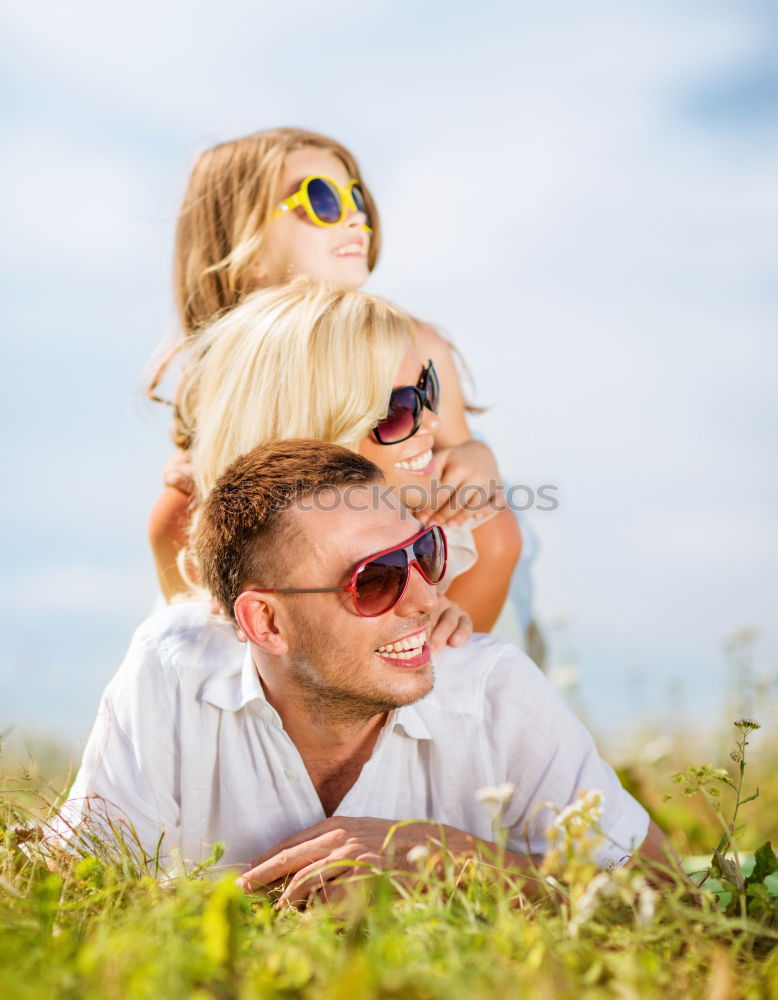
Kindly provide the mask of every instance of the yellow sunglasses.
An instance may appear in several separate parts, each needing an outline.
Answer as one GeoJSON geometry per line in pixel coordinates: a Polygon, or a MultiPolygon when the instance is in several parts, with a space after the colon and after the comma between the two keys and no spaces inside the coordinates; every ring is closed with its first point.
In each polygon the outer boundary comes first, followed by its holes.
{"type": "MultiPolygon", "coordinates": [[[[356,180],[351,179],[344,190],[334,181],[327,177],[318,175],[306,177],[301,183],[297,191],[283,201],[276,210],[275,218],[298,207],[302,207],[311,222],[318,226],[329,227],[340,224],[349,210],[362,213],[368,218],[368,211],[363,191],[356,180]]],[[[363,225],[366,231],[371,232],[370,225],[363,225]]]]}

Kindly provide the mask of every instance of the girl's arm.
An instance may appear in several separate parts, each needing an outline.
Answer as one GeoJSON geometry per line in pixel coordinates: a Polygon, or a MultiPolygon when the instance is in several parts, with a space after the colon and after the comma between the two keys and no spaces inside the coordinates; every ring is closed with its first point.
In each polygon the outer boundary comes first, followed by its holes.
{"type": "Polygon", "coordinates": [[[471,616],[474,631],[488,632],[492,629],[503,607],[508,593],[511,577],[521,552],[521,536],[518,523],[514,514],[510,509],[503,509],[491,519],[473,529],[473,536],[478,554],[478,560],[472,568],[454,579],[445,594],[471,616]]]}
{"type": "Polygon", "coordinates": [[[182,578],[178,567],[177,558],[180,551],[187,543],[188,528],[191,517],[191,496],[172,486],[166,486],[154,506],[149,519],[148,532],[161,589],[166,601],[170,602],[176,595],[187,592],[189,588],[182,578]]]}

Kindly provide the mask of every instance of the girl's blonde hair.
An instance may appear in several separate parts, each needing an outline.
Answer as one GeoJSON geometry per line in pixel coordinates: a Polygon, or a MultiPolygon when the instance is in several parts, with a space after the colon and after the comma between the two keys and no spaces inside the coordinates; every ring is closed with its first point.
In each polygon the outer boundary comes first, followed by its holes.
{"type": "Polygon", "coordinates": [[[376,263],[380,247],[380,227],[377,210],[354,157],[347,149],[332,139],[303,129],[287,127],[258,132],[214,146],[200,155],[193,168],[178,217],[174,254],[174,286],[181,328],[185,335],[195,332],[224,310],[231,308],[256,287],[254,275],[266,228],[280,202],[287,193],[281,190],[282,173],[288,154],[306,147],[314,147],[333,154],[343,162],[351,178],[358,181],[364,192],[372,229],[368,260],[371,271],[376,263]]]}
{"type": "Polygon", "coordinates": [[[192,439],[192,464],[198,501],[204,497],[232,460],[265,442],[294,438],[311,438],[356,449],[360,441],[386,414],[395,374],[414,335],[413,319],[382,300],[361,292],[315,284],[301,277],[288,284],[256,291],[198,335],[190,345],[179,402],[179,417],[192,439]]]}

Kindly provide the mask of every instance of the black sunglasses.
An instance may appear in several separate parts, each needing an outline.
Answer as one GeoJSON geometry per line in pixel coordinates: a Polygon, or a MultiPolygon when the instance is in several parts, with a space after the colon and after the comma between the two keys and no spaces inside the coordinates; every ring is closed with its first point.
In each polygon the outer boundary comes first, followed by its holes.
{"type": "Polygon", "coordinates": [[[383,445],[396,444],[408,439],[418,432],[423,418],[423,406],[435,414],[439,413],[440,385],[432,360],[429,359],[427,367],[423,369],[417,385],[395,388],[391,393],[387,416],[376,425],[372,432],[377,442],[383,445]]]}

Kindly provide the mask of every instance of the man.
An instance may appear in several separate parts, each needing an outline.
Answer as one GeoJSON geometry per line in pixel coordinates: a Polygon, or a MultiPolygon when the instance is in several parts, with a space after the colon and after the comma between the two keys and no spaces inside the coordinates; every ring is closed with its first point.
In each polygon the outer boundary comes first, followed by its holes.
{"type": "Polygon", "coordinates": [[[60,818],[60,828],[74,831],[86,812],[124,817],[148,856],[160,855],[196,863],[209,856],[215,840],[225,843],[224,863],[243,869],[242,883],[248,890],[292,875],[283,898],[296,902],[337,873],[333,861],[385,863],[387,835],[398,820],[434,820],[401,825],[391,841],[391,863],[401,865],[410,846],[443,836],[452,852],[487,850],[493,835],[490,814],[476,796],[480,788],[510,783],[500,823],[508,829],[508,862],[526,865],[526,854],[543,855],[551,822],[584,789],[603,793],[601,863],[619,863],[643,844],[644,854],[661,859],[661,835],[598,755],[588,731],[567,710],[537,668],[516,648],[486,635],[440,653],[433,673],[428,637],[446,554],[441,528],[424,529],[382,486],[379,469],[353,452],[317,442],[293,441],[263,446],[237,460],[222,476],[202,507],[194,543],[202,579],[226,613],[220,620],[204,605],[174,605],[140,626],[123,665],[105,694],[71,796],[60,818]]]}

